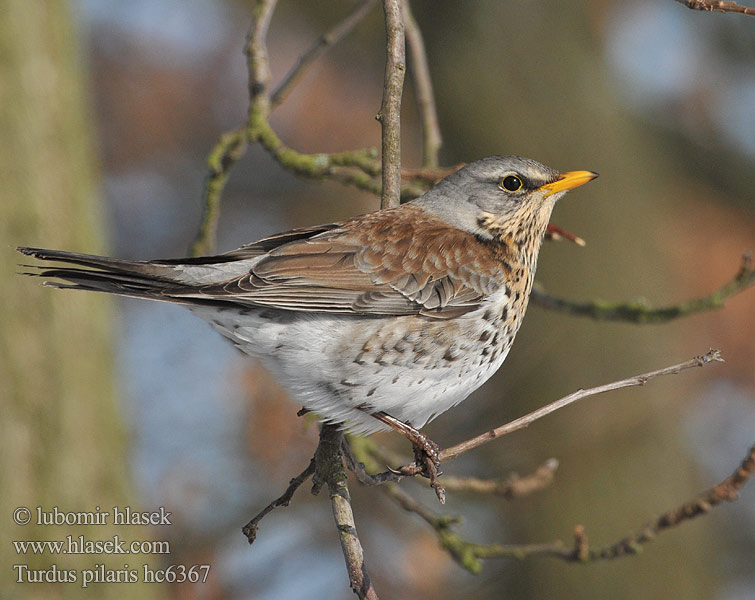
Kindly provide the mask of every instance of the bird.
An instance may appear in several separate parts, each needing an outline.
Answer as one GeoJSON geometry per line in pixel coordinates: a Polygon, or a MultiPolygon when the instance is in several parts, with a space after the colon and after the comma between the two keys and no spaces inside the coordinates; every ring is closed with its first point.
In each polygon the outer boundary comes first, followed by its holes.
{"type": "Polygon", "coordinates": [[[183,305],[247,354],[260,360],[304,410],[357,435],[392,429],[407,437],[414,447],[416,464],[436,484],[439,446],[419,431],[430,421],[460,403],[497,371],[509,352],[526,311],[540,250],[554,205],[566,192],[598,177],[593,171],[559,172],[529,158],[509,154],[476,160],[447,176],[422,196],[396,207],[379,210],[337,222],[278,233],[216,256],[135,261],[31,247],[18,247],[21,254],[66,265],[40,267],[29,273],[46,279],[46,285],[164,301],[183,305]]]}

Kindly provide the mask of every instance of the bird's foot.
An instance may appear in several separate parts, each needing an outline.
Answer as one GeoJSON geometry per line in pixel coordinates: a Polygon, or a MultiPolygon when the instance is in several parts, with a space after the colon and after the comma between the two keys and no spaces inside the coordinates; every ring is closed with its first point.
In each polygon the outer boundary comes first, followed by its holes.
{"type": "Polygon", "coordinates": [[[417,429],[384,412],[369,413],[407,438],[412,444],[416,461],[412,466],[403,468],[398,470],[401,475],[412,476],[419,474],[428,478],[440,502],[445,504],[445,490],[438,480],[441,474],[439,457],[440,449],[438,445],[417,429]]]}
{"type": "Polygon", "coordinates": [[[420,474],[430,480],[430,485],[434,490],[440,502],[445,504],[445,490],[439,482],[439,478],[441,474],[439,457],[440,451],[439,445],[417,430],[417,439],[411,440],[413,447],[415,458],[415,466],[421,469],[420,474]]]}
{"type": "MultiPolygon", "coordinates": [[[[440,502],[445,504],[445,490],[438,480],[441,474],[439,457],[440,449],[438,445],[421,432],[410,425],[382,411],[369,412],[372,416],[404,436],[412,443],[415,457],[414,465],[398,469],[395,473],[406,476],[414,476],[419,474],[428,478],[440,502]]],[[[362,410],[368,413],[367,407],[358,407],[362,410]]]]}

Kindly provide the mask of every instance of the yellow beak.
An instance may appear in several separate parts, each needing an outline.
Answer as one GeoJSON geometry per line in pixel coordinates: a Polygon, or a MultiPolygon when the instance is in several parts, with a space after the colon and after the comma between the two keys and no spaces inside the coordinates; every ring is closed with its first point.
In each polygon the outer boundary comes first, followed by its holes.
{"type": "Polygon", "coordinates": [[[573,189],[587,183],[599,176],[597,173],[589,171],[572,171],[561,174],[558,180],[542,186],[537,189],[548,191],[546,195],[550,195],[554,193],[573,189]]]}

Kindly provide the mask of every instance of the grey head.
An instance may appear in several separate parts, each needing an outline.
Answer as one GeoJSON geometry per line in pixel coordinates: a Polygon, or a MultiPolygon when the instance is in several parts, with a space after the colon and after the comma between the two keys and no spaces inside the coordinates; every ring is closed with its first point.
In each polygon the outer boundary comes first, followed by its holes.
{"type": "Polygon", "coordinates": [[[597,174],[587,171],[577,171],[563,174],[532,159],[513,155],[488,157],[471,163],[445,178],[424,195],[413,201],[455,227],[486,237],[488,233],[480,231],[479,222],[481,218],[494,221],[500,226],[510,220],[520,220],[527,217],[535,219],[544,227],[557,200],[569,190],[594,178],[597,174]]]}

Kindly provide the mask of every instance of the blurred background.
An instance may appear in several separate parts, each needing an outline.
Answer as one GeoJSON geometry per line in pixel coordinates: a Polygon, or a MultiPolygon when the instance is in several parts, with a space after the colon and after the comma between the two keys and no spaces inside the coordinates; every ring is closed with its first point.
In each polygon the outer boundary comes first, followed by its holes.
{"type": "MultiPolygon", "coordinates": [[[[70,597],[251,598],[352,598],[326,495],[313,497],[302,487],[291,506],[266,517],[251,548],[239,528],[308,464],[318,433],[261,368],[244,358],[203,323],[176,306],[55,291],[17,276],[15,245],[41,246],[139,259],[184,256],[199,223],[206,156],[221,133],[244,122],[247,103],[244,41],[252,7],[247,1],[153,0],[73,0],[51,3],[0,0],[0,189],[3,288],[0,357],[1,420],[0,529],[5,539],[58,539],[79,529],[17,526],[8,517],[15,506],[81,511],[114,505],[173,512],[170,528],[84,528],[88,536],[170,540],[170,556],[128,556],[130,565],[210,564],[210,578],[202,585],[101,584],[83,591],[77,584],[16,584],[12,565],[125,568],[122,557],[19,556],[3,543],[2,598],[70,597]]],[[[755,248],[755,24],[749,16],[692,12],[674,1],[416,2],[412,5],[426,41],[444,139],[441,162],[450,165],[494,154],[522,153],[561,170],[598,170],[600,179],[564,199],[552,221],[588,240],[586,249],[564,242],[545,245],[537,277],[551,294],[575,300],[645,298],[659,306],[707,294],[735,276],[743,250],[755,248]]],[[[551,456],[561,461],[553,486],[520,502],[451,493],[443,512],[463,515],[462,534],[476,543],[528,543],[570,538],[575,524],[584,524],[591,544],[610,544],[730,474],[755,440],[755,292],[751,289],[728,301],[726,308],[655,326],[597,322],[531,307],[511,354],[498,374],[462,406],[427,427],[428,436],[446,447],[573,391],[686,360],[716,346],[727,361],[606,396],[590,398],[445,466],[446,473],[493,477],[529,473],[551,456]]],[[[581,566],[544,558],[487,561],[480,576],[466,573],[439,547],[433,531],[378,492],[352,484],[354,509],[370,572],[381,598],[667,598],[741,600],[755,598],[755,490],[751,482],[737,502],[662,535],[639,556],[581,566]]],[[[325,152],[380,145],[379,110],[384,57],[382,13],[378,5],[351,35],[316,64],[271,121],[282,139],[301,152],[325,152]]],[[[225,251],[273,232],[341,219],[378,208],[377,197],[335,184],[304,181],[287,174],[261,150],[253,147],[234,169],[223,198],[217,250],[225,251]]],[[[273,76],[276,82],[311,43],[351,9],[356,2],[281,1],[268,36],[273,76]]],[[[407,77],[403,117],[403,165],[418,167],[422,150],[414,95],[407,77]]],[[[433,495],[423,486],[405,481],[405,490],[440,511],[433,495]]],[[[379,442],[406,453],[405,440],[381,433],[379,442]]]]}

